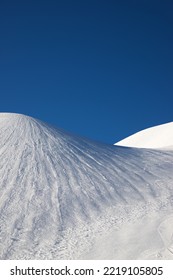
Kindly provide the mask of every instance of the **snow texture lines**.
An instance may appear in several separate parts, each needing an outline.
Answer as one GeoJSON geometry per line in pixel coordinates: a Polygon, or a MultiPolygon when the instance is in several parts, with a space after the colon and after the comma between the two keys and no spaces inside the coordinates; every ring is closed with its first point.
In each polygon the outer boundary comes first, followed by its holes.
{"type": "MultiPolygon", "coordinates": [[[[40,121],[23,115],[3,113],[0,117],[0,259],[56,259],[97,258],[99,250],[97,246],[103,239],[110,248],[111,243],[104,240],[109,235],[113,246],[111,258],[126,257],[131,257],[131,245],[129,245],[129,254],[125,255],[123,248],[134,237],[129,235],[129,241],[124,229],[133,232],[132,227],[139,229],[140,219],[144,219],[149,223],[149,213],[153,213],[153,225],[158,226],[161,221],[156,217],[160,210],[163,217],[166,221],[166,213],[170,215],[173,207],[172,203],[173,191],[173,152],[168,150],[140,149],[115,146],[98,143],[90,140],[78,137],[50,126],[40,121]],[[119,243],[113,239],[113,235],[119,237],[119,243]],[[93,245],[93,244],[97,244],[93,253],[93,245]],[[122,231],[124,235],[120,238],[122,231]]],[[[143,252],[148,249],[141,246],[135,252],[135,257],[146,256],[143,252]]],[[[103,247],[104,252],[109,251],[103,247]]]]}

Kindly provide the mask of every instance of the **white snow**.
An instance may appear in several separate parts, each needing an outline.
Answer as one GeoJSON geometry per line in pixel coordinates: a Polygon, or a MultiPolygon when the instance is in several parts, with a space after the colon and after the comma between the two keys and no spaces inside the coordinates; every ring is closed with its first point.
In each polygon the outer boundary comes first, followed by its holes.
{"type": "Polygon", "coordinates": [[[30,117],[18,114],[1,113],[0,118],[0,259],[116,259],[161,258],[173,259],[173,183],[173,151],[129,148],[103,144],[75,136],[30,117]]]}
{"type": "Polygon", "coordinates": [[[149,128],[136,133],[116,143],[115,145],[131,147],[144,148],[164,149],[173,150],[173,122],[169,122],[171,123],[168,123],[149,128]]]}

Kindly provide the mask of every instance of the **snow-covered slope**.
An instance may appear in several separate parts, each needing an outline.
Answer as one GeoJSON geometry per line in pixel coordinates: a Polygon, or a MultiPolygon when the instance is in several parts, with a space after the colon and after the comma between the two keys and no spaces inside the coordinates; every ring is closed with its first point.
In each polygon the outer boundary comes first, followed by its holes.
{"type": "Polygon", "coordinates": [[[116,145],[131,147],[145,148],[164,149],[173,150],[173,122],[169,122],[171,123],[168,123],[149,128],[136,133],[116,143],[116,145]]]}
{"type": "Polygon", "coordinates": [[[170,227],[173,210],[173,152],[155,150],[135,149],[102,144],[72,135],[29,117],[22,115],[1,113],[0,118],[0,259],[78,259],[93,258],[97,259],[142,258],[172,258],[172,227],[170,227]],[[142,241],[139,232],[143,237],[142,241]]]}

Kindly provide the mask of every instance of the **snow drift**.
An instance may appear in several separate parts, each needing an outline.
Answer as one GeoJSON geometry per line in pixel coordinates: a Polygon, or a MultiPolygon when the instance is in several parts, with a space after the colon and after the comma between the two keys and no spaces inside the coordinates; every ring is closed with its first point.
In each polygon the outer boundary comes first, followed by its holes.
{"type": "Polygon", "coordinates": [[[149,128],[136,133],[116,143],[116,145],[132,147],[145,148],[164,149],[173,150],[173,122],[169,122],[171,123],[168,123],[149,128]]]}
{"type": "Polygon", "coordinates": [[[24,115],[1,113],[0,118],[0,247],[0,259],[7,259],[105,259],[172,258],[173,242],[172,238],[173,204],[173,152],[150,149],[138,149],[102,144],[72,135],[35,119],[24,115]]]}

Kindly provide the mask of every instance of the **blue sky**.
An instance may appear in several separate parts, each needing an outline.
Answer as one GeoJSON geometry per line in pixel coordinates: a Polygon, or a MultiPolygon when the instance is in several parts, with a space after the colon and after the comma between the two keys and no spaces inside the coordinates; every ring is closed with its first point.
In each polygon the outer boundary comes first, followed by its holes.
{"type": "Polygon", "coordinates": [[[75,1],[32,0],[28,1],[0,1],[0,112],[14,112],[26,114],[40,119],[72,132],[97,140],[108,143],[113,143],[145,128],[173,120],[173,2],[165,0],[140,0],[133,1],[99,0],[75,1]]]}

